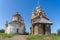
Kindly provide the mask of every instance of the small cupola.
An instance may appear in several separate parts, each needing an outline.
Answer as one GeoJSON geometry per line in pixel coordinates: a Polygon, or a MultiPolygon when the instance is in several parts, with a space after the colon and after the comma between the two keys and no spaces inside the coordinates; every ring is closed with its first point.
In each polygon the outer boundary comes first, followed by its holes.
{"type": "Polygon", "coordinates": [[[41,10],[40,6],[37,6],[36,8],[37,12],[41,12],[41,10]]]}

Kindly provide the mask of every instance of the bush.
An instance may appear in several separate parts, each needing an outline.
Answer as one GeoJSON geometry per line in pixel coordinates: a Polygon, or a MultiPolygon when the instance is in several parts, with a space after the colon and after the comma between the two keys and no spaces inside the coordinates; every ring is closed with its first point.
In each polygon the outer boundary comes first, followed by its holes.
{"type": "Polygon", "coordinates": [[[6,30],[2,29],[1,28],[0,33],[4,33],[5,31],[6,30]]]}
{"type": "Polygon", "coordinates": [[[55,33],[51,33],[51,35],[58,35],[55,33]]]}
{"type": "Polygon", "coordinates": [[[29,35],[29,33],[27,32],[24,34],[29,35]]]}

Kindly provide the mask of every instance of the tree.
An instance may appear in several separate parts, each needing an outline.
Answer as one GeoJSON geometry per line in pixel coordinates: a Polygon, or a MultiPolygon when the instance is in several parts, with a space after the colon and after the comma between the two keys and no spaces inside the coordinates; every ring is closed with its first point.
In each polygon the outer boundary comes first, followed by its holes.
{"type": "Polygon", "coordinates": [[[5,31],[6,30],[2,29],[1,28],[0,33],[4,33],[5,31]]]}
{"type": "Polygon", "coordinates": [[[58,29],[57,32],[58,35],[60,35],[60,29],[58,29]]]}

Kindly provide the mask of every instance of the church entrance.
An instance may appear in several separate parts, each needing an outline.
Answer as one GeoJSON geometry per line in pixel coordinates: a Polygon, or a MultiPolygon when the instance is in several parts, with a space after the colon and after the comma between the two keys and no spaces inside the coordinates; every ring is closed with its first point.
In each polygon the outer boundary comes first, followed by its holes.
{"type": "Polygon", "coordinates": [[[45,24],[43,24],[43,34],[45,34],[45,24]]]}
{"type": "Polygon", "coordinates": [[[17,32],[18,34],[18,30],[17,28],[17,32]]]}

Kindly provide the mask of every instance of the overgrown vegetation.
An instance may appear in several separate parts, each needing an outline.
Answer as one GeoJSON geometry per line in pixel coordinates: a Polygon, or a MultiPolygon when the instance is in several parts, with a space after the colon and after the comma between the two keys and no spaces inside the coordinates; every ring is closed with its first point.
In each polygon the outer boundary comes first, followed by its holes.
{"type": "Polygon", "coordinates": [[[1,28],[0,33],[4,33],[5,31],[6,30],[2,29],[1,28]]]}
{"type": "Polygon", "coordinates": [[[27,39],[28,40],[60,40],[60,36],[58,35],[29,35],[27,39]]]}
{"type": "Polygon", "coordinates": [[[29,35],[29,33],[27,32],[24,34],[29,35]]]}
{"type": "Polygon", "coordinates": [[[0,33],[0,37],[6,38],[10,38],[14,36],[14,34],[10,34],[0,33]]]}

